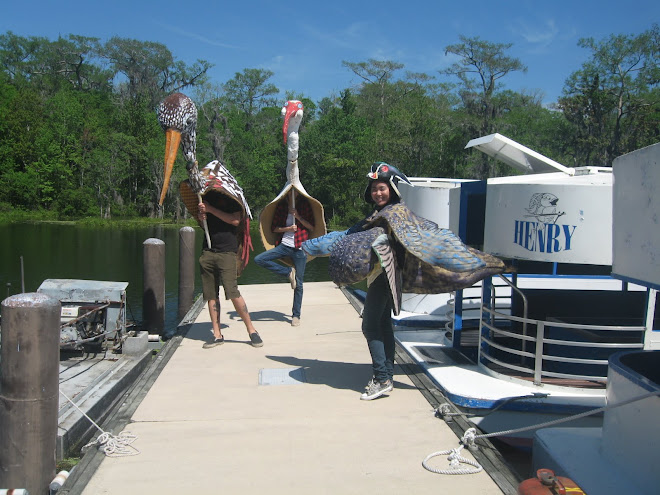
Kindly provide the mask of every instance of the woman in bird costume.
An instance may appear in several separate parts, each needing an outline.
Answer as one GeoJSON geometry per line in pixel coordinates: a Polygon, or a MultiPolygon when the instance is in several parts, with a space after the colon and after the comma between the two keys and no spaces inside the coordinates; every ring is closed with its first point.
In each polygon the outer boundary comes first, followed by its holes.
{"type": "Polygon", "coordinates": [[[441,228],[433,222],[415,214],[402,202],[398,186],[401,181],[412,185],[406,176],[396,168],[384,162],[375,162],[367,176],[369,181],[364,193],[365,202],[375,205],[375,211],[346,231],[329,233],[325,236],[305,242],[302,248],[311,256],[329,256],[329,275],[338,286],[351,285],[367,278],[368,289],[364,305],[362,327],[372,359],[373,375],[361,396],[361,400],[372,400],[393,390],[393,377],[395,342],[391,314],[399,315],[402,293],[444,293],[466,288],[487,277],[504,271],[504,263],[495,257],[467,246],[449,230],[441,228]]]}

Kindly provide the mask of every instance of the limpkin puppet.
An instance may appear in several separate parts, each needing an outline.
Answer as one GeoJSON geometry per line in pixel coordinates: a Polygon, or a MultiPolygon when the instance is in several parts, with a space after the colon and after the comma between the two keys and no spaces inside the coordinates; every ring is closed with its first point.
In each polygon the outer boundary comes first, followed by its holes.
{"type": "MultiPolygon", "coordinates": [[[[242,213],[237,235],[239,246],[238,257],[239,261],[237,269],[240,274],[249,261],[249,252],[252,248],[249,230],[249,221],[252,217],[250,209],[242,189],[227,168],[218,160],[210,161],[200,172],[196,157],[196,136],[197,110],[193,100],[181,93],[174,93],[163,100],[158,107],[158,120],[166,135],[166,147],[164,165],[164,182],[159,204],[162,205],[168,189],[179,146],[181,144],[188,174],[188,179],[180,183],[179,190],[183,201],[188,211],[198,221],[198,204],[204,200],[213,205],[220,200],[220,195],[230,198],[240,206],[242,213]]],[[[205,231],[208,247],[211,243],[206,223],[201,223],[205,231]]]]}
{"type": "Polygon", "coordinates": [[[412,185],[406,176],[395,167],[383,162],[375,162],[367,176],[368,184],[363,196],[366,202],[373,203],[370,190],[371,183],[378,180],[387,182],[396,196],[397,201],[375,211],[360,222],[346,231],[336,231],[304,243],[303,248],[310,256],[329,256],[329,273],[332,280],[340,286],[353,284],[365,279],[372,280],[383,270],[386,274],[392,300],[392,310],[395,315],[399,314],[403,292],[425,294],[450,292],[468,287],[489,276],[503,272],[506,266],[500,259],[466,245],[450,230],[439,227],[436,223],[415,214],[401,200],[398,184],[402,182],[412,185]]]}
{"type": "Polygon", "coordinates": [[[309,195],[301,183],[299,176],[298,156],[299,148],[299,138],[298,131],[303,118],[304,108],[302,102],[295,100],[288,100],[282,108],[281,113],[284,117],[283,128],[283,136],[284,142],[287,146],[287,162],[286,173],[287,181],[278,195],[262,211],[259,218],[262,241],[266,250],[273,249],[279,235],[271,231],[272,220],[278,204],[287,194],[289,203],[295,208],[295,198],[294,189],[308,200],[314,217],[314,227],[309,233],[310,239],[325,235],[327,231],[324,216],[323,207],[319,201],[309,195]]]}

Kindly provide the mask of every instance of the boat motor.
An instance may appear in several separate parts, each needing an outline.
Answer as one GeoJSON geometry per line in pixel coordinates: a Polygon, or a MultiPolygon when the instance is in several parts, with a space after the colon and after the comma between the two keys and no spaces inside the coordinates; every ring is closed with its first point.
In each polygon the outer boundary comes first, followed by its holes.
{"type": "Polygon", "coordinates": [[[36,291],[60,300],[61,307],[60,350],[82,350],[117,349],[126,337],[126,282],[116,282],[66,279],[46,279],[36,291]]]}

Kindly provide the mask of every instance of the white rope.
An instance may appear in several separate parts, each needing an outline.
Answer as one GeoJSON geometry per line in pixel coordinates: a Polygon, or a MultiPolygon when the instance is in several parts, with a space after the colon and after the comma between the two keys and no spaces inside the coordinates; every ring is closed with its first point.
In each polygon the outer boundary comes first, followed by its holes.
{"type": "Polygon", "coordinates": [[[466,444],[473,443],[473,441],[469,439],[474,437],[476,430],[470,427],[465,433],[461,445],[456,449],[440,451],[428,455],[422,462],[423,467],[429,471],[439,474],[451,475],[474,474],[481,472],[483,468],[479,463],[461,456],[460,453],[466,444]],[[442,455],[448,455],[447,459],[450,464],[450,469],[437,469],[429,466],[428,461],[433,458],[442,455]],[[473,468],[460,468],[461,463],[473,466],[473,468]]]}
{"type": "Polygon", "coordinates": [[[60,392],[79,412],[93,424],[101,433],[98,437],[82,447],[81,452],[96,444],[103,447],[104,454],[109,457],[117,457],[137,455],[141,452],[131,444],[137,439],[137,436],[127,431],[123,431],[117,436],[105,431],[84,412],[63,392],[60,389],[60,392]]]}
{"type": "MultiPolygon", "coordinates": [[[[657,390],[613,404],[609,404],[603,407],[563,418],[517,429],[513,429],[490,433],[477,435],[475,428],[470,428],[466,430],[463,437],[460,441],[461,445],[456,449],[440,451],[431,454],[426,457],[422,463],[423,467],[432,472],[439,474],[474,474],[480,472],[483,468],[475,461],[471,461],[460,456],[459,453],[466,445],[470,448],[476,448],[476,439],[494,437],[524,432],[556,425],[585,417],[618,407],[642,400],[654,396],[660,395],[660,390],[657,390]],[[440,455],[449,455],[448,459],[453,469],[443,470],[432,468],[427,464],[427,460],[440,455]],[[456,469],[460,463],[465,463],[473,466],[477,469],[456,469]]],[[[435,411],[444,415],[448,415],[449,406],[445,403],[435,411]]]]}

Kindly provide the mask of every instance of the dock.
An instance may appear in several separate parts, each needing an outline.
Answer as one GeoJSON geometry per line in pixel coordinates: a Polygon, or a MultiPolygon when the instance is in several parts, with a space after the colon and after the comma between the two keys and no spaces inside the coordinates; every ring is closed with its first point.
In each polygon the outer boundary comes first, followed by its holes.
{"type": "MultiPolygon", "coordinates": [[[[412,364],[397,361],[393,390],[388,396],[371,401],[360,401],[360,395],[371,376],[370,356],[361,329],[361,317],[342,290],[330,282],[306,282],[300,327],[290,326],[292,293],[287,283],[240,286],[254,324],[265,342],[262,348],[251,347],[247,333],[230,301],[221,300],[221,320],[226,344],[205,350],[201,345],[212,336],[207,308],[198,300],[197,314],[183,333],[169,340],[102,427],[116,436],[124,430],[134,435],[135,455],[110,457],[94,446],[86,453],[58,494],[94,495],[109,494],[251,493],[286,494],[435,494],[441,492],[489,495],[515,492],[495,480],[508,477],[486,466],[484,471],[467,475],[441,475],[423,468],[422,461],[430,454],[459,447],[457,434],[435,412],[428,390],[422,390],[412,364]]],[[[437,469],[450,469],[446,455],[428,461],[437,469]]],[[[477,460],[466,447],[460,455],[477,460]]]]}

